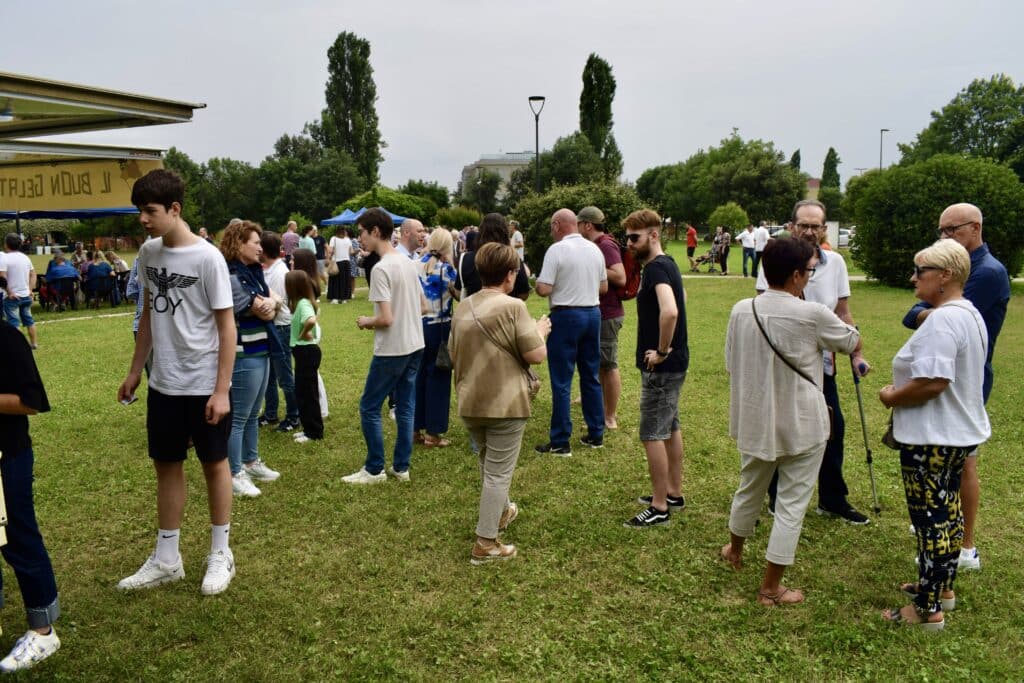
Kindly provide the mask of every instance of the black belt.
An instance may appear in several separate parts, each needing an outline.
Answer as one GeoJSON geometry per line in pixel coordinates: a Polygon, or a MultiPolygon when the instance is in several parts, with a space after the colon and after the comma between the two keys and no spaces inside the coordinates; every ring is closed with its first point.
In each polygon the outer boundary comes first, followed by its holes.
{"type": "Polygon", "coordinates": [[[552,306],[550,309],[552,312],[561,310],[582,309],[587,309],[598,308],[597,304],[592,306],[552,306]]]}

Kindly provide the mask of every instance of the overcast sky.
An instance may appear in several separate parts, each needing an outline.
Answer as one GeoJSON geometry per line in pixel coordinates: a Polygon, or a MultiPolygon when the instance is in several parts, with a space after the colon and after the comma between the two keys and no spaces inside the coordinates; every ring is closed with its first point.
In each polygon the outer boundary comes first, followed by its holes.
{"type": "Polygon", "coordinates": [[[897,142],[910,142],[930,117],[973,79],[1003,72],[1024,82],[1024,49],[1021,45],[1024,3],[930,1],[799,2],[795,0],[648,1],[542,0],[367,1],[289,0],[139,2],[113,1],[0,0],[0,70],[205,104],[190,124],[75,136],[80,140],[165,148],[174,145],[198,161],[224,156],[259,163],[282,133],[297,133],[323,109],[328,49],[340,31],[353,32],[371,41],[381,132],[387,143],[380,178],[391,187],[413,178],[435,180],[453,190],[463,167],[485,153],[532,150],[535,124],[526,99],[535,94],[548,97],[540,122],[541,148],[577,129],[582,70],[589,53],[596,52],[612,65],[617,82],[613,129],[625,159],[625,178],[632,180],[650,166],[677,162],[720,141],[736,127],[742,137],[770,139],[788,156],[799,147],[805,172],[818,177],[829,145],[837,149],[843,183],[860,168],[879,165],[879,128],[888,128],[883,149],[886,166],[898,159],[897,142]]]}

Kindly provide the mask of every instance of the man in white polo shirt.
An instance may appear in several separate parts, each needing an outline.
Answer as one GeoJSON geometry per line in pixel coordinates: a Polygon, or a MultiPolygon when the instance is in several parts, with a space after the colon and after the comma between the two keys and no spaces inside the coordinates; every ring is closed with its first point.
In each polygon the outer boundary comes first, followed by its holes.
{"type": "Polygon", "coordinates": [[[557,211],[551,219],[552,246],[547,250],[536,286],[537,295],[550,298],[551,333],[547,340],[548,361],[552,392],[552,413],[548,443],[536,446],[536,451],[566,457],[571,456],[570,439],[572,432],[570,409],[570,393],[574,366],[579,369],[583,415],[589,431],[580,442],[594,448],[603,446],[605,423],[602,388],[599,379],[601,315],[598,307],[599,296],[607,291],[608,284],[604,258],[599,248],[579,233],[576,214],[564,208],[557,211]]]}

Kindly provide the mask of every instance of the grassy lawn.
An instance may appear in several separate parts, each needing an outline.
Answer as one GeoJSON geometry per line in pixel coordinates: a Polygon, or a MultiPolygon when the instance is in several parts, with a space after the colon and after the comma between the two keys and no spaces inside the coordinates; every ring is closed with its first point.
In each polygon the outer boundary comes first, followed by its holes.
{"type": "MultiPolygon", "coordinates": [[[[287,435],[261,432],[261,454],[283,476],[256,499],[236,500],[232,538],[239,573],[227,593],[211,599],[198,594],[209,541],[203,479],[194,459],[186,466],[191,493],[181,540],[187,579],[150,591],[125,596],[113,588],[151,553],[155,531],[154,480],[146,454],[145,402],[125,408],[114,399],[132,349],[131,317],[41,315],[39,362],[54,411],[34,418],[37,512],[55,564],[64,612],[58,627],[64,649],[24,678],[32,680],[301,681],[354,679],[611,680],[1019,680],[1024,663],[1020,601],[1024,585],[1021,557],[1024,375],[1019,350],[1024,344],[1024,288],[1018,282],[996,356],[996,385],[989,407],[995,435],[982,454],[983,495],[979,541],[985,567],[957,581],[958,607],[937,637],[882,623],[879,610],[904,603],[895,586],[916,576],[897,458],[879,443],[887,419],[876,392],[890,380],[890,359],[909,334],[898,322],[913,300],[911,293],[856,281],[851,304],[876,370],[862,384],[882,514],[860,529],[810,514],[788,584],[806,590],[807,603],[792,609],[766,609],[755,603],[770,517],[748,545],[746,569],[735,574],[717,560],[738,475],[738,456],[727,433],[728,383],[722,352],[730,306],[752,291],[752,282],[736,276],[687,278],[691,368],[682,397],[686,510],[666,528],[637,532],[621,527],[650,485],[637,432],[638,373],[630,362],[635,344],[635,306],[630,304],[620,343],[624,386],[618,429],[599,451],[576,446],[571,460],[536,455],[531,446],[547,440],[550,386],[537,399],[511,493],[523,512],[503,538],[520,546],[519,558],[502,566],[474,568],[468,562],[478,506],[478,470],[464,430],[452,413],[452,448],[415,450],[411,484],[349,488],[339,478],[359,468],[365,455],[356,406],[370,359],[371,335],[356,329],[354,318],[371,310],[363,291],[352,305],[324,307],[323,373],[331,401],[324,442],[299,446],[287,435]]],[[[847,423],[845,472],[854,505],[870,513],[871,496],[853,384],[846,375],[839,380],[847,423]]],[[[20,600],[8,569],[3,647],[25,628],[20,600]]],[[[546,302],[533,297],[530,310],[540,315],[546,302]]],[[[393,445],[393,424],[385,419],[386,442],[393,445]]]]}

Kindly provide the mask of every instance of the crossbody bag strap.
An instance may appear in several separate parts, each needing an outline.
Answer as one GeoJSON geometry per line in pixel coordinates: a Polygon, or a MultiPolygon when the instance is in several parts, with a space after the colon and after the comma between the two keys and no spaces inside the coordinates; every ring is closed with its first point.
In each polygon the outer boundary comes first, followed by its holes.
{"type": "Polygon", "coordinates": [[[751,298],[751,306],[754,318],[757,325],[764,338],[774,353],[791,369],[808,382],[818,388],[817,384],[805,373],[798,368],[784,355],[776,348],[767,334],[765,329],[757,313],[755,305],[755,300],[751,298]]]}
{"type": "Polygon", "coordinates": [[[956,307],[966,311],[971,314],[971,316],[975,323],[987,355],[987,345],[985,337],[981,329],[981,324],[977,321],[981,313],[976,313],[976,309],[973,311],[967,307],[951,302],[943,305],[956,307]]]}
{"type": "Polygon", "coordinates": [[[497,342],[483,326],[480,322],[475,312],[475,307],[471,296],[465,301],[470,304],[471,313],[475,323],[480,331],[490,342],[510,355],[525,371],[529,367],[523,363],[522,359],[513,354],[507,347],[497,342]]]}

